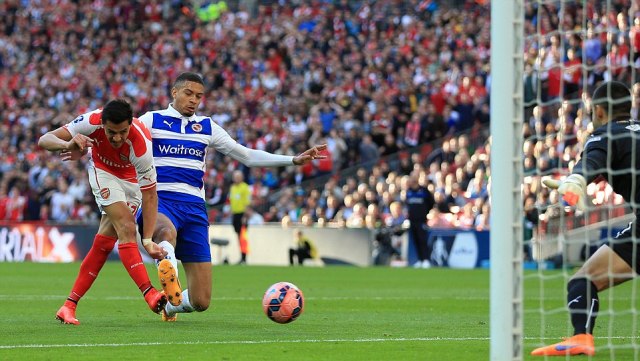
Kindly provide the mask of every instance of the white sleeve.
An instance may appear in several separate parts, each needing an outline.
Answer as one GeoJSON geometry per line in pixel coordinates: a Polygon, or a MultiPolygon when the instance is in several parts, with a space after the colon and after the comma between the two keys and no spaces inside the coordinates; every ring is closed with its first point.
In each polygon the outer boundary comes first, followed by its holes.
{"type": "Polygon", "coordinates": [[[141,190],[145,190],[151,188],[156,185],[157,179],[156,169],[154,168],[152,141],[143,135],[144,131],[134,122],[132,125],[142,135],[134,140],[141,143],[139,144],[133,144],[130,156],[130,160],[136,169],[138,182],[141,190]]]}
{"type": "Polygon", "coordinates": [[[212,121],[212,136],[210,145],[220,152],[240,162],[249,167],[276,167],[293,165],[293,156],[278,155],[259,150],[251,149],[238,144],[224,129],[212,121]]]}
{"type": "Polygon", "coordinates": [[[136,157],[133,162],[137,172],[137,177],[139,185],[141,190],[145,190],[151,188],[156,185],[157,179],[156,168],[155,170],[151,148],[150,146],[149,149],[150,150],[141,157],[136,157]]]}
{"type": "Polygon", "coordinates": [[[101,110],[95,110],[90,112],[83,114],[64,126],[69,132],[73,136],[78,134],[82,134],[88,136],[101,126],[100,117],[101,110]]]}
{"type": "Polygon", "coordinates": [[[141,122],[150,130],[152,129],[153,117],[153,113],[151,112],[147,112],[138,118],[140,122],[141,122]]]}
{"type": "Polygon", "coordinates": [[[293,156],[278,155],[259,150],[251,149],[236,143],[231,152],[226,155],[241,162],[248,167],[276,167],[293,165],[293,156]]]}

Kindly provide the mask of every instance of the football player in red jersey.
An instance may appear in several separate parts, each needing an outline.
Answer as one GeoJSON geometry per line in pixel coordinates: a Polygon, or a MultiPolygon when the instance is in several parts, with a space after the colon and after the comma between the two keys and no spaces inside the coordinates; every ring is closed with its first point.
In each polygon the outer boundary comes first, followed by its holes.
{"type": "Polygon", "coordinates": [[[80,324],[75,315],[77,304],[91,286],[118,240],[119,244],[118,249],[122,263],[142,293],[150,309],[158,314],[164,307],[168,299],[153,287],[151,283],[136,243],[136,227],[134,213],[143,203],[144,226],[142,232],[142,244],[152,258],[163,258],[167,253],[159,246],[151,241],[157,216],[156,172],[154,166],[150,134],[143,124],[133,118],[131,106],[125,100],[112,100],[100,109],[84,114],[67,124],[43,135],[38,142],[39,146],[50,151],[89,151],[91,156],[88,172],[92,191],[103,215],[91,249],[81,264],[79,273],[68,298],[56,314],[56,318],[66,324],[80,324]]]}

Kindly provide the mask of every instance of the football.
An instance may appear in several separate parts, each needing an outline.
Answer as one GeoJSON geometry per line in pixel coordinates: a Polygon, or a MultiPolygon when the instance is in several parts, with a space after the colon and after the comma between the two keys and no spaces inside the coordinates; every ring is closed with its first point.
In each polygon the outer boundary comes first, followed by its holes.
{"type": "Polygon", "coordinates": [[[298,287],[291,283],[287,282],[279,282],[270,286],[266,291],[263,298],[263,309],[268,318],[277,323],[289,323],[297,319],[303,312],[304,297],[302,292],[298,287]]]}

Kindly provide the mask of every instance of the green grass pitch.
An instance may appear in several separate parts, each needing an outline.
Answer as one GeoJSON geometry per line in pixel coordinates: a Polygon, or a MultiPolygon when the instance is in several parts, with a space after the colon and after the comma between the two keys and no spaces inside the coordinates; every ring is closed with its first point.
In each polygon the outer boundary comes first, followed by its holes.
{"type": "MultiPolygon", "coordinates": [[[[2,309],[0,347],[0,360],[266,360],[277,359],[300,360],[485,360],[490,359],[489,270],[477,270],[328,267],[323,268],[235,266],[215,266],[213,273],[213,296],[211,308],[203,313],[181,314],[177,323],[162,323],[158,316],[149,311],[137,289],[118,262],[109,262],[79,306],[77,315],[81,322],[80,326],[62,325],[54,319],[55,312],[65,299],[78,270],[79,264],[0,263],[0,302],[2,309]],[[297,321],[283,325],[272,322],[262,312],[261,299],[266,287],[278,281],[292,281],[304,291],[305,311],[297,321]]],[[[558,340],[569,333],[568,317],[564,309],[564,280],[568,272],[547,271],[541,283],[537,273],[527,273],[525,280],[525,323],[524,360],[535,360],[527,354],[535,347],[558,340]]],[[[598,319],[596,331],[597,355],[592,360],[630,360],[639,358],[636,304],[633,300],[635,281],[600,295],[602,315],[598,319]]],[[[158,285],[154,269],[148,266],[154,285],[158,285]]],[[[181,275],[182,284],[186,285],[185,277],[181,275]]]]}

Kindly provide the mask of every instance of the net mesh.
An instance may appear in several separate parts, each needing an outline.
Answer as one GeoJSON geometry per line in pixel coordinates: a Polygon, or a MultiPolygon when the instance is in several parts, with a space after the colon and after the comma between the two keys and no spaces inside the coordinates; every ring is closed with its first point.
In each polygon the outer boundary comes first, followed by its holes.
{"type": "MultiPolygon", "coordinates": [[[[576,270],[601,242],[625,227],[634,217],[624,199],[614,192],[606,179],[591,183],[587,189],[590,207],[583,213],[567,205],[557,191],[542,187],[541,178],[548,176],[560,179],[569,174],[580,155],[586,138],[591,133],[591,93],[602,81],[619,80],[632,89],[632,118],[637,119],[640,114],[640,85],[638,75],[640,64],[640,2],[633,0],[569,0],[557,1],[525,0],[524,84],[523,166],[524,170],[523,189],[526,268],[531,268],[525,275],[525,354],[533,348],[559,341],[573,332],[566,305],[566,284],[576,270]]],[[[598,356],[606,355],[610,359],[639,359],[636,282],[628,282],[600,293],[600,310],[594,331],[598,356]]]]}

